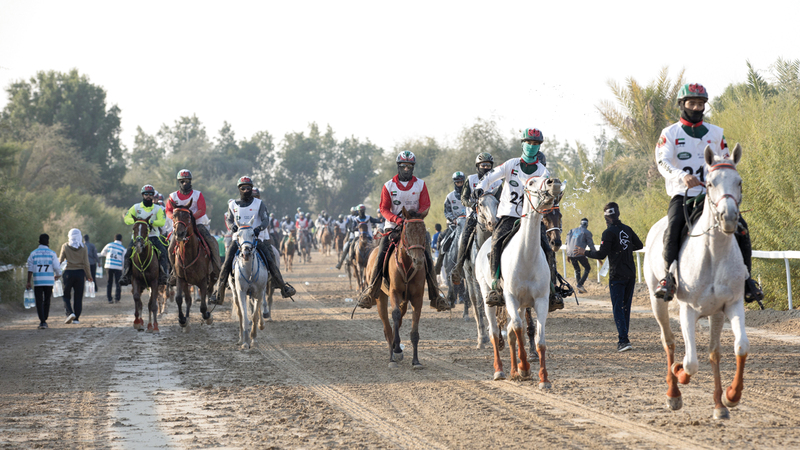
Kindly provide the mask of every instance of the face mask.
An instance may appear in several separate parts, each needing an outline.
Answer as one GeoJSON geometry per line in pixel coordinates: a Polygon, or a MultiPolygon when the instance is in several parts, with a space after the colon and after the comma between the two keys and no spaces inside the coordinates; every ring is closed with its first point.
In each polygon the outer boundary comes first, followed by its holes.
{"type": "Polygon", "coordinates": [[[454,189],[455,195],[457,199],[460,199],[461,193],[463,186],[464,185],[460,186],[454,184],[454,189]]]}
{"type": "Polygon", "coordinates": [[[398,168],[398,176],[399,180],[404,182],[409,181],[410,181],[413,175],[413,166],[410,170],[406,170],[402,168],[398,168]]]}
{"type": "Polygon", "coordinates": [[[539,150],[541,144],[530,144],[526,142],[522,142],[522,157],[525,162],[529,164],[535,163],[537,161],[538,157],[537,157],[539,150]]]}
{"type": "Polygon", "coordinates": [[[142,202],[145,207],[151,207],[153,203],[153,200],[150,198],[151,199],[145,198],[144,197],[142,202]]]}
{"type": "Polygon", "coordinates": [[[685,108],[682,104],[681,107],[681,118],[693,124],[699,123],[703,121],[704,111],[697,111],[685,108]]]}
{"type": "Polygon", "coordinates": [[[243,201],[249,200],[253,198],[252,191],[240,191],[240,196],[241,200],[245,200],[243,201]]]}
{"type": "Polygon", "coordinates": [[[189,193],[192,189],[192,185],[190,181],[189,183],[185,184],[181,184],[181,188],[179,189],[183,192],[181,193],[189,193]]]}

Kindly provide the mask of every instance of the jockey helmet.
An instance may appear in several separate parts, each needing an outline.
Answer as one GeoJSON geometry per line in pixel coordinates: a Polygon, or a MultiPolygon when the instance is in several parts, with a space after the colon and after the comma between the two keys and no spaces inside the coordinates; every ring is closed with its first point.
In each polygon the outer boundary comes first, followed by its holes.
{"type": "Polygon", "coordinates": [[[520,138],[522,142],[528,140],[541,143],[544,140],[542,132],[538,129],[534,128],[526,128],[522,133],[520,138]]]}
{"type": "Polygon", "coordinates": [[[358,210],[357,206],[354,206],[350,208],[351,215],[353,213],[357,213],[358,211],[358,210]]]}
{"type": "Polygon", "coordinates": [[[296,211],[299,212],[301,212],[302,208],[300,207],[298,207],[296,211]]]}
{"type": "Polygon", "coordinates": [[[396,163],[400,164],[401,163],[407,163],[414,164],[416,163],[416,159],[414,153],[410,151],[404,151],[400,153],[399,153],[396,159],[396,163]]]}
{"type": "Polygon", "coordinates": [[[466,178],[464,173],[460,171],[455,171],[452,176],[452,180],[455,182],[463,182],[465,179],[466,178]]]}
{"type": "Polygon", "coordinates": [[[366,211],[366,206],[363,204],[359,204],[358,206],[358,210],[361,211],[366,211]]]}
{"type": "Polygon", "coordinates": [[[260,191],[259,189],[254,187],[252,190],[252,196],[255,198],[259,198],[260,200],[260,191]]]}
{"type": "Polygon", "coordinates": [[[308,219],[312,218],[311,217],[311,213],[310,212],[306,212],[304,217],[308,219]]]}
{"type": "Polygon", "coordinates": [[[477,166],[482,163],[490,163],[494,166],[494,161],[493,157],[490,153],[486,152],[481,152],[483,153],[478,154],[475,161],[475,165],[477,166]]]}
{"type": "Polygon", "coordinates": [[[192,179],[192,173],[187,169],[181,169],[177,174],[177,178],[178,180],[183,179],[192,179]]]}
{"type": "Polygon", "coordinates": [[[707,91],[704,86],[698,83],[694,83],[692,84],[684,84],[681,88],[678,94],[677,99],[679,103],[688,98],[701,98],[708,102],[709,97],[707,91]]]}
{"type": "Polygon", "coordinates": [[[147,194],[155,195],[155,189],[152,185],[146,184],[148,185],[144,185],[141,189],[141,193],[142,195],[147,194]]]}
{"type": "Polygon", "coordinates": [[[243,185],[248,185],[253,186],[253,183],[250,177],[244,176],[243,176],[238,180],[237,187],[241,187],[243,185]]]}
{"type": "Polygon", "coordinates": [[[344,216],[341,214],[338,215],[338,220],[343,220],[344,216]]]}

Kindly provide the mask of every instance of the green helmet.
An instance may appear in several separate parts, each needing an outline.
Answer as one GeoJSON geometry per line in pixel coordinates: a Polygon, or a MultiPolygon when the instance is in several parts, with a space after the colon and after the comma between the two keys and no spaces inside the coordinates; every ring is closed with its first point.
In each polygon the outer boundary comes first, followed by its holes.
{"type": "Polygon", "coordinates": [[[466,177],[464,173],[459,171],[455,171],[452,176],[452,180],[455,182],[464,181],[466,177]]]}
{"type": "Polygon", "coordinates": [[[539,142],[543,142],[543,135],[541,131],[535,128],[526,128],[521,134],[520,140],[530,140],[539,142]]]}
{"type": "Polygon", "coordinates": [[[704,86],[698,83],[692,84],[684,84],[681,88],[678,94],[677,99],[679,103],[687,98],[701,98],[708,102],[709,97],[707,91],[704,86]]]}

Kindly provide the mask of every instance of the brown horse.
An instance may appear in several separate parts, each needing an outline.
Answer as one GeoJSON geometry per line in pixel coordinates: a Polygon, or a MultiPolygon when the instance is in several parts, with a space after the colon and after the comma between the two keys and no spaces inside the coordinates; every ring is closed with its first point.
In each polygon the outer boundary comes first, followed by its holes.
{"type": "Polygon", "coordinates": [[[340,226],[334,226],[334,247],[337,253],[337,258],[341,258],[341,254],[343,250],[345,235],[341,230],[340,226]]]}
{"type": "Polygon", "coordinates": [[[137,219],[133,224],[134,247],[131,255],[132,273],[132,291],[135,304],[135,318],[133,326],[136,330],[141,331],[145,329],[142,317],[142,304],[141,297],[144,290],[149,288],[150,296],[148,304],[149,318],[147,326],[147,332],[159,332],[157,320],[158,310],[157,300],[158,290],[158,282],[160,269],[158,256],[155,248],[148,238],[149,230],[149,217],[145,219],[137,219]]]}
{"type": "Polygon", "coordinates": [[[173,209],[175,228],[170,246],[170,252],[174,254],[174,271],[177,279],[176,300],[179,324],[184,332],[188,332],[189,317],[192,300],[190,285],[198,286],[200,293],[200,309],[203,320],[209,325],[214,322],[208,309],[206,300],[209,286],[209,278],[213,268],[211,258],[213,254],[208,249],[204,249],[205,241],[198,231],[194,216],[190,210],[192,200],[185,206],[178,206],[170,199],[173,209]],[[183,311],[183,296],[186,296],[186,315],[183,311]]]}
{"type": "Polygon", "coordinates": [[[373,246],[373,242],[368,233],[369,224],[365,223],[361,223],[358,227],[360,233],[358,241],[354,245],[353,253],[354,257],[350,265],[352,272],[357,281],[359,292],[366,288],[366,269],[371,250],[373,246]]]}
{"type": "Polygon", "coordinates": [[[159,317],[166,313],[168,308],[168,303],[174,300],[175,290],[172,286],[166,285],[159,286],[158,305],[158,313],[159,317]]]}
{"type": "Polygon", "coordinates": [[[329,224],[322,227],[322,228],[319,240],[321,247],[321,252],[326,256],[330,256],[333,239],[332,226],[329,224]]]}
{"type": "MultiPolygon", "coordinates": [[[[427,213],[419,214],[414,211],[409,212],[403,207],[402,216],[406,218],[400,233],[400,238],[392,254],[388,259],[388,275],[385,279],[377,302],[379,315],[383,323],[385,337],[390,349],[389,368],[396,368],[398,362],[403,359],[403,351],[400,345],[400,325],[410,303],[413,308],[412,325],[410,336],[413,347],[412,369],[423,369],[418,357],[419,331],[419,321],[421,313],[426,282],[426,262],[425,251],[428,244],[427,239],[424,218],[427,213]],[[391,303],[392,324],[389,323],[388,308],[391,303]]],[[[375,261],[377,254],[377,248],[371,252],[366,276],[371,280],[373,270],[382,270],[384,263],[375,261]]]]}
{"type": "Polygon", "coordinates": [[[282,249],[283,253],[284,264],[288,273],[293,271],[293,260],[296,250],[296,240],[294,234],[292,233],[283,245],[282,249]]]}

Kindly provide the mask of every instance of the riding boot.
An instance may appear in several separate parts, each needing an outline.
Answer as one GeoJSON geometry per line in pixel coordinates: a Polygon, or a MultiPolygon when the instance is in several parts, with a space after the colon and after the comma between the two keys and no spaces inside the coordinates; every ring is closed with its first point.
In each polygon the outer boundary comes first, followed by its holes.
{"type": "Polygon", "coordinates": [[[219,244],[215,238],[213,237],[205,226],[198,225],[198,229],[204,238],[209,247],[212,266],[212,270],[209,277],[209,286],[212,286],[217,282],[221,269],[219,250],[219,244]]]}
{"type": "Polygon", "coordinates": [[[440,274],[443,265],[444,257],[449,250],[450,246],[450,242],[446,240],[450,234],[450,228],[442,234],[440,242],[442,243],[440,246],[439,256],[436,261],[433,271],[434,274],[440,274]]]}
{"type": "Polygon", "coordinates": [[[210,302],[219,305],[223,304],[225,296],[225,291],[227,287],[229,278],[232,271],[232,264],[239,247],[237,241],[232,241],[230,245],[226,250],[226,257],[222,267],[218,282],[217,280],[216,292],[210,294],[210,302]]]}
{"type": "Polygon", "coordinates": [[[154,237],[149,238],[152,245],[156,248],[158,255],[159,269],[160,267],[158,285],[167,285],[168,281],[169,266],[167,254],[167,249],[164,245],[159,236],[154,237]]]}
{"type": "Polygon", "coordinates": [[[272,277],[280,288],[282,297],[287,298],[291,297],[296,294],[295,288],[288,283],[285,282],[279,269],[279,263],[276,259],[274,254],[269,247],[270,246],[259,243],[259,249],[266,259],[269,272],[272,277]]]}
{"type": "Polygon", "coordinates": [[[119,281],[120,286],[126,286],[131,284],[131,253],[132,251],[130,247],[126,251],[125,255],[123,259],[123,267],[122,276],[119,281]]]}
{"type": "Polygon", "coordinates": [[[352,239],[351,240],[347,240],[344,246],[342,253],[341,253],[339,261],[336,266],[335,266],[337,270],[341,269],[342,265],[344,262],[345,258],[349,255],[352,239]]]}
{"type": "Polygon", "coordinates": [[[439,312],[451,310],[451,308],[447,300],[438,288],[438,284],[436,278],[436,273],[431,269],[433,265],[432,257],[430,254],[430,249],[426,247],[425,251],[426,265],[426,274],[427,284],[430,302],[430,307],[435,309],[439,312]]]}
{"type": "MultiPolygon", "coordinates": [[[[686,222],[684,210],[684,204],[691,199],[681,195],[676,195],[671,199],[667,214],[667,226],[664,232],[663,244],[664,242],[663,257],[665,262],[666,272],[664,278],[660,281],[656,290],[654,293],[655,297],[667,301],[671,301],[675,292],[676,279],[669,273],[669,268],[673,261],[677,260],[679,255],[681,244],[681,240],[686,222]]],[[[692,208],[687,203],[686,207],[690,214],[692,208]]]]}
{"type": "Polygon", "coordinates": [[[739,228],[735,234],[736,239],[742,254],[743,260],[748,271],[748,278],[745,282],[745,290],[744,299],[747,304],[756,301],[760,302],[764,299],[764,294],[760,286],[752,277],[752,249],[750,236],[746,222],[740,216],[739,224],[739,228]]]}
{"type": "Polygon", "coordinates": [[[463,278],[463,265],[470,248],[470,244],[477,222],[477,220],[473,214],[467,220],[459,243],[457,259],[450,276],[452,282],[457,285],[460,284],[463,278]]]}
{"type": "Polygon", "coordinates": [[[372,276],[367,286],[359,295],[357,301],[358,307],[369,309],[376,303],[376,299],[380,291],[382,282],[384,261],[389,247],[390,239],[391,234],[387,234],[381,238],[379,242],[377,256],[374,263],[376,266],[373,271],[372,276]]]}
{"type": "Polygon", "coordinates": [[[550,245],[543,227],[542,226],[541,239],[541,243],[550,271],[550,287],[549,308],[549,312],[564,308],[564,301],[560,294],[556,288],[557,279],[557,270],[555,262],[555,253],[550,245]]]}

